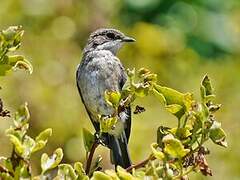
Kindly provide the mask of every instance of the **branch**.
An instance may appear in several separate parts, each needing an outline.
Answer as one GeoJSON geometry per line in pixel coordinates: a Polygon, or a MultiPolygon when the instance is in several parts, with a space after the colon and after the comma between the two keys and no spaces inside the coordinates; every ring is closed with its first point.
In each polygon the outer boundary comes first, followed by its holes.
{"type": "Polygon", "coordinates": [[[152,155],[151,154],[148,158],[142,161],[137,164],[131,166],[126,169],[127,172],[131,172],[133,168],[134,169],[138,169],[146,165],[149,161],[157,159],[152,155]]]}
{"type": "Polygon", "coordinates": [[[88,176],[89,174],[91,165],[94,153],[99,144],[99,143],[96,139],[95,141],[91,148],[90,153],[87,160],[86,166],[86,170],[85,171],[88,176]]]}

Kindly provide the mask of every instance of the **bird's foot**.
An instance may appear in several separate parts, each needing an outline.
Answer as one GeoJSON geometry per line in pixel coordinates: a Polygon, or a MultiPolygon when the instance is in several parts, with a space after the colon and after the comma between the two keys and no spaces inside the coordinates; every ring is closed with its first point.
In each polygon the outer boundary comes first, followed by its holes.
{"type": "Polygon", "coordinates": [[[99,145],[100,144],[104,146],[107,146],[108,145],[108,141],[107,134],[105,133],[95,132],[94,136],[95,138],[95,143],[96,141],[99,145]]]}

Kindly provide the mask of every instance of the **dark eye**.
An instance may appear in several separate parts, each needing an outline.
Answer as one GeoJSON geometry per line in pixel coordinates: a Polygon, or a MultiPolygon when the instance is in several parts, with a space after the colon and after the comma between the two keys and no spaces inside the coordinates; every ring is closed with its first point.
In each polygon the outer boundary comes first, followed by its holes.
{"type": "Polygon", "coordinates": [[[106,36],[110,39],[115,39],[115,34],[113,33],[107,33],[106,36]]]}

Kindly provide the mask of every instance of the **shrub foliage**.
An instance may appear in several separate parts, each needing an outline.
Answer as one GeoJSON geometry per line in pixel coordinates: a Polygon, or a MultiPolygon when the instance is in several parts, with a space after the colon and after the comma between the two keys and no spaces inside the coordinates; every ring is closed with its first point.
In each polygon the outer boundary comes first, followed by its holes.
{"type": "MultiPolygon", "coordinates": [[[[186,179],[188,174],[192,172],[197,173],[201,173],[206,176],[213,175],[205,157],[211,152],[204,146],[207,141],[211,141],[217,145],[227,147],[226,136],[224,131],[221,127],[221,123],[217,121],[214,114],[220,109],[220,104],[214,103],[215,97],[209,76],[205,75],[200,85],[200,89],[201,101],[195,100],[192,93],[182,93],[170,88],[157,83],[157,75],[144,68],[137,70],[127,70],[128,78],[121,92],[109,91],[105,91],[105,98],[107,103],[115,109],[114,114],[107,116],[99,115],[100,128],[101,132],[92,133],[85,129],[83,129],[84,144],[87,155],[85,163],[78,162],[71,164],[62,164],[63,152],[61,148],[56,149],[51,155],[44,153],[41,157],[41,173],[37,175],[32,174],[30,158],[36,152],[44,148],[52,134],[52,129],[47,129],[39,133],[38,137],[32,138],[28,134],[30,114],[26,103],[19,108],[12,119],[13,124],[10,128],[6,130],[6,134],[13,146],[11,157],[0,157],[0,178],[9,180],[18,179],[61,179],[86,180],[90,179],[95,180],[121,180],[144,179],[148,177],[151,179],[186,179]],[[177,127],[166,127],[159,125],[156,134],[156,141],[149,146],[151,153],[146,159],[125,169],[118,167],[114,170],[102,170],[101,165],[102,158],[100,156],[93,162],[93,155],[98,145],[104,145],[101,140],[101,134],[106,132],[117,135],[118,114],[124,108],[133,104],[136,98],[143,98],[149,95],[153,95],[160,103],[160,108],[164,108],[170,113],[176,117],[177,127]]],[[[21,55],[11,55],[20,47],[22,37],[24,33],[21,26],[13,26],[0,32],[0,76],[4,76],[17,69],[24,69],[32,74],[32,65],[21,55]]],[[[10,118],[10,112],[3,107],[2,101],[0,98],[0,114],[1,118],[10,118]]],[[[142,113],[145,109],[137,105],[134,114],[142,113]]]]}

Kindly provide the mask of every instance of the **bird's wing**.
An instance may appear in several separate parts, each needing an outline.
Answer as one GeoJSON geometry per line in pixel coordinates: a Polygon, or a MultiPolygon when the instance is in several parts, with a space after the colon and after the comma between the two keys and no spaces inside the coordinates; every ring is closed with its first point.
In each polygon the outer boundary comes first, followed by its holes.
{"type": "MultiPolygon", "coordinates": [[[[129,105],[124,111],[126,115],[127,119],[126,117],[125,123],[126,121],[125,128],[125,134],[128,142],[129,140],[129,139],[131,131],[131,108],[129,105]]],[[[122,67],[122,72],[121,79],[119,85],[120,83],[120,89],[122,89],[127,80],[127,75],[125,70],[122,66],[121,69],[122,67]]]]}
{"type": "Polygon", "coordinates": [[[76,72],[76,82],[79,93],[83,104],[84,104],[84,106],[89,116],[94,127],[97,133],[98,132],[100,131],[100,124],[95,120],[94,119],[94,118],[91,113],[86,106],[84,102],[84,100],[82,96],[80,88],[78,82],[78,78],[79,74],[78,76],[79,70],[80,65],[79,64],[76,72]]]}

